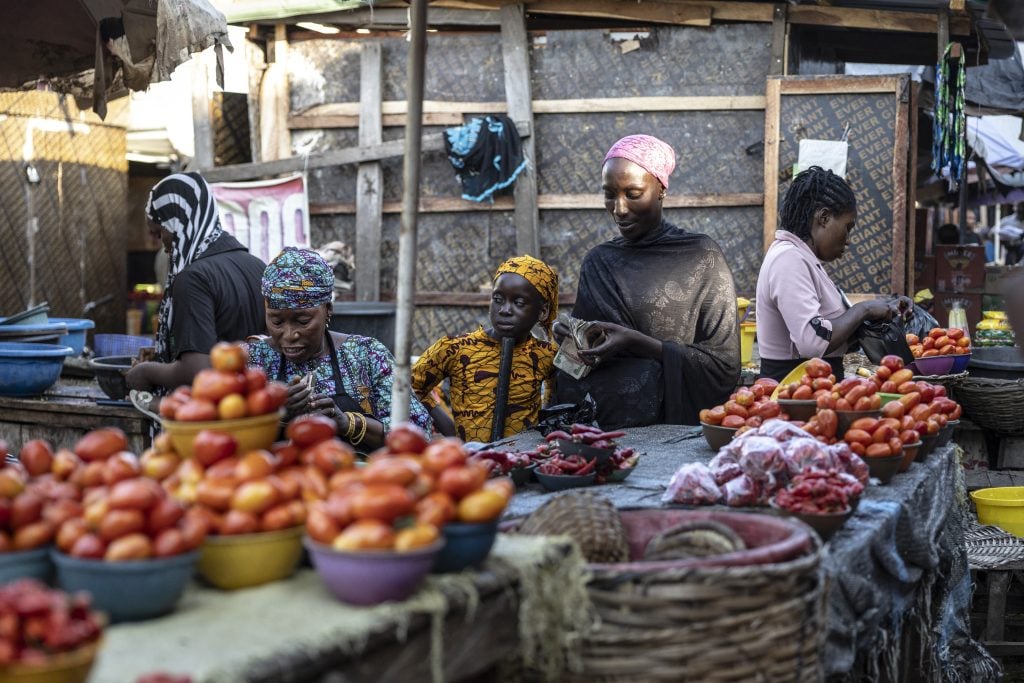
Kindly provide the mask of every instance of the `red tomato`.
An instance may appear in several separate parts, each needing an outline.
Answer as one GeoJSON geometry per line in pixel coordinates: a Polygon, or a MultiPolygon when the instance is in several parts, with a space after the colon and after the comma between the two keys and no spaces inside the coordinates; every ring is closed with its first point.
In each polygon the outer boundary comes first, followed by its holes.
{"type": "Polygon", "coordinates": [[[334,420],[319,414],[299,416],[290,422],[286,431],[286,436],[297,446],[301,449],[308,448],[337,435],[337,426],[334,420]]]}
{"type": "Polygon", "coordinates": [[[390,522],[396,518],[410,513],[413,509],[415,502],[411,493],[401,486],[387,484],[368,486],[357,490],[352,493],[352,507],[354,516],[358,519],[372,519],[390,522]]]}
{"type": "Polygon", "coordinates": [[[247,368],[244,373],[246,381],[246,395],[267,387],[267,377],[265,371],[261,368],[247,368]]]}
{"type": "Polygon", "coordinates": [[[219,533],[223,535],[235,535],[253,533],[259,531],[259,520],[257,516],[250,512],[233,509],[227,512],[221,521],[219,528],[219,533]]]}
{"type": "Polygon", "coordinates": [[[97,559],[104,557],[106,550],[106,545],[97,535],[90,533],[86,533],[77,539],[72,546],[69,554],[75,557],[97,559]]]}
{"type": "Polygon", "coordinates": [[[721,426],[729,428],[738,428],[744,426],[746,423],[746,419],[741,416],[735,415],[726,415],[722,421],[721,426]]]}
{"type": "Polygon", "coordinates": [[[282,441],[274,443],[270,449],[277,459],[279,468],[287,467],[297,462],[301,453],[301,449],[289,442],[282,441]]]}
{"type": "Polygon", "coordinates": [[[288,386],[280,382],[268,382],[266,389],[270,397],[273,408],[275,410],[283,406],[288,396],[288,386]]]}
{"type": "MultiPolygon", "coordinates": [[[[724,406],[716,406],[709,410],[704,421],[708,424],[716,425],[720,425],[726,416],[724,406]]],[[[780,398],[783,398],[780,394],[780,398]]]]}
{"type": "Polygon", "coordinates": [[[274,531],[286,529],[296,525],[291,508],[287,503],[282,503],[267,510],[260,518],[260,531],[274,531]]]}
{"type": "Polygon", "coordinates": [[[192,398],[206,400],[215,404],[225,397],[231,394],[241,394],[245,392],[247,387],[245,375],[238,371],[228,372],[209,368],[198,371],[192,384],[192,398]]]}
{"type": "Polygon", "coordinates": [[[63,552],[70,553],[72,548],[77,541],[88,532],[88,526],[85,520],[80,517],[68,519],[60,525],[56,537],[56,546],[63,552]]]}
{"type": "Polygon", "coordinates": [[[331,544],[340,533],[340,528],[333,520],[324,508],[322,502],[309,507],[306,523],[306,530],[311,538],[320,543],[327,544],[331,544]]]}
{"type": "Polygon", "coordinates": [[[240,344],[234,344],[226,342],[219,342],[210,349],[210,362],[214,370],[227,372],[240,373],[244,371],[248,362],[248,354],[244,346],[240,344]]]}
{"type": "Polygon", "coordinates": [[[403,487],[411,485],[422,471],[422,466],[414,458],[401,456],[372,462],[362,470],[362,480],[367,484],[395,484],[403,487]]]}
{"type": "Polygon", "coordinates": [[[179,529],[173,528],[167,528],[157,535],[154,539],[152,547],[154,556],[159,557],[165,557],[177,555],[184,553],[187,549],[183,533],[179,529]]]}
{"type": "Polygon", "coordinates": [[[394,548],[398,551],[406,551],[428,546],[437,541],[440,536],[438,528],[434,525],[417,522],[411,526],[403,529],[396,534],[394,542],[394,548]]]}
{"type": "Polygon", "coordinates": [[[338,439],[334,438],[318,443],[305,451],[303,457],[308,459],[324,476],[328,477],[341,470],[351,468],[355,460],[355,454],[351,447],[338,439]]]}
{"type": "Polygon", "coordinates": [[[813,396],[813,391],[811,387],[806,385],[801,385],[792,392],[791,397],[794,400],[810,400],[813,396]]]}
{"type": "Polygon", "coordinates": [[[168,498],[161,500],[149,511],[147,521],[146,531],[151,535],[155,536],[164,530],[176,525],[185,516],[185,510],[181,503],[175,500],[168,498]]]}
{"type": "Polygon", "coordinates": [[[491,521],[500,516],[506,505],[507,501],[501,494],[495,491],[486,489],[473,492],[460,501],[457,508],[457,516],[460,521],[468,523],[479,523],[491,521]]]}
{"type": "Polygon", "coordinates": [[[881,365],[887,368],[893,373],[894,373],[904,368],[904,361],[900,356],[892,355],[886,355],[881,360],[880,365],[881,365]]]}
{"type": "Polygon", "coordinates": [[[54,455],[52,448],[46,440],[42,439],[33,439],[26,442],[23,446],[18,457],[20,461],[25,467],[29,475],[34,476],[38,476],[50,472],[53,461],[54,455]]]}
{"type": "Polygon", "coordinates": [[[129,450],[129,444],[123,431],[115,427],[108,427],[90,431],[75,443],[74,453],[83,460],[87,462],[103,460],[118,452],[129,450]]]}
{"type": "Polygon", "coordinates": [[[240,485],[231,498],[230,505],[232,509],[251,513],[258,516],[279,502],[276,490],[269,481],[262,480],[260,481],[249,481],[240,485]]]}
{"type": "Polygon", "coordinates": [[[160,399],[158,411],[160,416],[170,420],[174,420],[178,409],[184,404],[184,401],[178,400],[172,396],[168,396],[160,399]]]}
{"type": "Polygon", "coordinates": [[[376,519],[361,519],[351,524],[336,537],[332,545],[337,550],[353,551],[351,550],[389,549],[393,548],[395,539],[394,532],[388,524],[376,519]]]}
{"type": "Polygon", "coordinates": [[[458,439],[450,438],[443,438],[431,442],[423,452],[422,461],[424,468],[437,476],[444,470],[450,467],[461,466],[466,462],[467,455],[462,444],[458,439]]]}
{"type": "Polygon", "coordinates": [[[15,531],[12,541],[12,549],[16,551],[32,549],[37,548],[51,542],[56,532],[56,527],[50,522],[45,520],[41,520],[24,526],[15,531]]]}
{"type": "MultiPolygon", "coordinates": [[[[724,405],[726,414],[742,417],[744,420],[750,416],[748,409],[737,402],[733,400],[728,400],[724,405]]],[[[811,389],[807,386],[808,398],[810,397],[811,389]]]]}
{"type": "Polygon", "coordinates": [[[893,455],[893,453],[888,443],[873,443],[867,447],[865,453],[866,457],[885,457],[893,455]]]}
{"type": "Polygon", "coordinates": [[[12,500],[9,523],[12,529],[16,530],[22,527],[40,520],[44,504],[44,498],[40,495],[32,491],[25,491],[12,500]]]}
{"type": "Polygon", "coordinates": [[[899,419],[902,419],[905,413],[905,406],[898,401],[894,400],[882,407],[882,413],[883,417],[899,419]]]}
{"type": "Polygon", "coordinates": [[[426,435],[420,427],[414,424],[406,422],[392,427],[385,438],[385,446],[393,453],[406,453],[419,454],[423,452],[428,443],[426,435]]]}
{"type": "Polygon", "coordinates": [[[873,442],[871,434],[861,429],[853,429],[851,428],[846,431],[843,438],[848,444],[860,443],[865,447],[873,442]]]}
{"type": "Polygon", "coordinates": [[[153,545],[147,536],[141,533],[134,533],[118,538],[109,544],[103,559],[109,561],[131,561],[147,559],[153,555],[153,545]]]}
{"type": "Polygon", "coordinates": [[[149,510],[163,497],[159,486],[153,486],[153,480],[139,478],[120,481],[111,488],[108,498],[108,505],[110,509],[134,509],[142,511],[149,510]]]}
{"type": "Polygon", "coordinates": [[[478,465],[471,463],[465,466],[448,468],[441,473],[438,479],[438,489],[447,493],[455,500],[459,500],[474,491],[482,487],[487,478],[488,474],[486,469],[478,465]]]}
{"type": "Polygon", "coordinates": [[[812,358],[807,363],[805,369],[806,375],[812,378],[824,378],[829,376],[832,372],[831,365],[827,362],[818,358],[812,358]]]}
{"type": "Polygon", "coordinates": [[[108,542],[130,534],[143,532],[146,527],[146,519],[141,511],[133,509],[120,509],[116,510],[109,510],[103,517],[98,528],[100,538],[108,542]]]}
{"type": "Polygon", "coordinates": [[[232,480],[207,478],[199,482],[196,488],[196,501],[214,510],[221,511],[227,510],[230,506],[236,483],[232,480]]]}
{"type": "Polygon", "coordinates": [[[218,413],[215,403],[204,399],[191,399],[183,404],[176,411],[174,417],[174,421],[182,421],[197,422],[214,421],[218,419],[218,413]]]}
{"type": "Polygon", "coordinates": [[[278,408],[274,404],[274,400],[267,388],[254,391],[247,396],[247,411],[251,416],[255,416],[267,414],[274,412],[278,408]]]}
{"type": "Polygon", "coordinates": [[[255,450],[247,453],[242,457],[234,469],[234,476],[240,482],[249,481],[266,478],[275,471],[275,462],[274,457],[270,452],[262,450],[255,450]]]}

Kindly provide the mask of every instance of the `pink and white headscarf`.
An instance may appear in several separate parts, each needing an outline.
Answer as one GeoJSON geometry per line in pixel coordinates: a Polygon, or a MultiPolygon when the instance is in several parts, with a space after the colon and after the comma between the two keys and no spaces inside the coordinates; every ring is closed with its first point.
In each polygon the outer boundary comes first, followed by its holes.
{"type": "Polygon", "coordinates": [[[675,167],[675,154],[671,146],[663,141],[653,136],[642,134],[637,134],[624,137],[615,143],[609,150],[602,161],[602,165],[612,158],[624,158],[635,163],[659,180],[663,187],[667,189],[669,185],[669,177],[675,167]]]}

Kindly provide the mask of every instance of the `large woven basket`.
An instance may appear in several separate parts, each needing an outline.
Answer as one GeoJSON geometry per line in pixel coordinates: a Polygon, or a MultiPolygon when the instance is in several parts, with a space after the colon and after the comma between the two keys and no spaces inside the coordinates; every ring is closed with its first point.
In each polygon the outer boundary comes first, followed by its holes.
{"type": "Polygon", "coordinates": [[[955,387],[955,399],[960,402],[967,417],[983,428],[1002,434],[1024,434],[1024,379],[1011,380],[969,377],[955,387]]]}
{"type": "Polygon", "coordinates": [[[573,538],[580,547],[584,558],[589,562],[605,562],[610,563],[626,561],[629,556],[625,533],[618,510],[608,499],[590,492],[572,491],[551,498],[522,521],[509,526],[508,531],[514,528],[517,533],[532,535],[567,535],[573,538]]]}
{"type": "MultiPolygon", "coordinates": [[[[593,577],[587,588],[601,623],[582,643],[582,670],[566,680],[591,681],[699,681],[703,683],[737,683],[741,681],[816,682],[823,679],[821,656],[825,633],[824,573],[820,563],[820,543],[800,522],[759,515],[702,512],[733,527],[756,553],[723,555],[724,562],[744,562],[773,557],[769,546],[785,547],[786,560],[714,567],[714,559],[588,565],[593,577]],[[793,537],[756,548],[759,525],[778,536],[779,525],[790,525],[793,537]]],[[[665,515],[668,526],[697,511],[677,510],[647,510],[622,513],[629,534],[629,514],[665,515]]],[[[639,546],[631,536],[630,547],[639,546]]]]}

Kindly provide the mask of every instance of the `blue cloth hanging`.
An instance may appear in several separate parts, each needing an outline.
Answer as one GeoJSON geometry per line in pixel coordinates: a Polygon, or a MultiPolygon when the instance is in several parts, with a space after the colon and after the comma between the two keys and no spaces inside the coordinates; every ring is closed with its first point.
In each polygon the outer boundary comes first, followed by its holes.
{"type": "Polygon", "coordinates": [[[492,198],[495,193],[511,186],[528,164],[522,153],[521,140],[513,121],[506,116],[498,114],[479,118],[473,118],[463,126],[445,129],[445,150],[463,190],[462,199],[479,202],[492,198]]]}

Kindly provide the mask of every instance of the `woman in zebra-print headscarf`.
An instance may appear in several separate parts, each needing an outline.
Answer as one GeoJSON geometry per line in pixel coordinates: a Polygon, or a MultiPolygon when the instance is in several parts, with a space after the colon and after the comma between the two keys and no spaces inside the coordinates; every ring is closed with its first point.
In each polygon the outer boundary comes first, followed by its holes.
{"type": "Polygon", "coordinates": [[[264,314],[260,283],[265,265],[232,236],[222,230],[212,192],[204,179],[196,172],[172,174],[157,183],[151,191],[145,212],[151,235],[160,239],[169,259],[168,276],[158,314],[156,348],[159,362],[138,364],[128,374],[129,387],[141,389],[170,388],[189,383],[199,370],[209,366],[209,350],[218,341],[237,341],[264,331],[264,314]]]}

